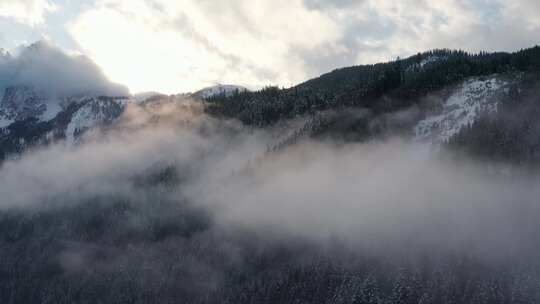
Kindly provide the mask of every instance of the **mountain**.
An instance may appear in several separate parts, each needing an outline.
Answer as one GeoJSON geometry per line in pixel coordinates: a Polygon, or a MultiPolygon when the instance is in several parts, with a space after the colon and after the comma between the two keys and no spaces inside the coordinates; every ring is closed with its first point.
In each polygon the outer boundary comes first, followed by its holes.
{"type": "Polygon", "coordinates": [[[122,113],[126,103],[146,104],[151,103],[175,103],[188,98],[200,99],[223,94],[229,96],[235,92],[247,90],[239,86],[221,85],[201,90],[194,94],[179,94],[170,96],[154,92],[149,92],[128,96],[108,96],[77,94],[72,96],[53,97],[49,94],[29,85],[8,86],[2,93],[0,105],[0,159],[22,152],[29,147],[36,145],[41,145],[60,140],[65,140],[69,143],[76,143],[83,134],[94,128],[102,128],[114,122],[122,113]]]}
{"type": "Polygon", "coordinates": [[[472,77],[489,76],[499,74],[507,75],[518,72],[527,73],[537,73],[540,68],[540,47],[513,53],[488,53],[470,54],[459,51],[440,50],[423,53],[409,58],[386,63],[350,67],[336,70],[288,89],[269,88],[256,92],[248,92],[235,97],[227,97],[215,96],[214,101],[214,110],[226,116],[238,118],[246,124],[262,126],[271,124],[281,119],[328,109],[349,107],[364,108],[379,112],[388,112],[406,108],[416,104],[425,96],[458,84],[472,77]],[[426,61],[430,61],[421,68],[415,68],[426,61]],[[433,60],[434,56],[445,60],[433,60]]]}
{"type": "MultiPolygon", "coordinates": [[[[327,138],[349,141],[362,141],[377,137],[399,135],[418,142],[427,142],[435,144],[472,145],[462,132],[471,132],[477,122],[502,115],[500,108],[520,108],[526,103],[514,102],[520,92],[524,94],[540,83],[540,47],[535,47],[513,53],[485,53],[471,54],[460,51],[438,50],[418,54],[409,58],[379,64],[349,67],[336,70],[287,89],[271,87],[253,92],[241,86],[219,85],[200,90],[195,93],[175,96],[206,100],[206,112],[212,116],[237,119],[247,126],[263,128],[282,124],[286,126],[288,120],[304,117],[307,122],[297,129],[287,130],[288,135],[277,140],[275,147],[282,147],[304,137],[327,138]]],[[[73,142],[88,130],[110,124],[122,113],[125,103],[177,102],[181,99],[152,92],[129,97],[71,96],[49,99],[29,86],[13,86],[5,89],[0,106],[0,146],[5,156],[11,151],[21,151],[31,143],[48,142],[47,138],[64,139],[73,142]]],[[[476,136],[489,136],[479,132],[476,136]]]]}
{"type": "Polygon", "coordinates": [[[25,151],[29,147],[51,143],[60,140],[66,140],[70,143],[76,142],[80,136],[90,129],[103,127],[110,123],[120,116],[126,103],[130,101],[128,97],[90,96],[73,96],[57,98],[51,98],[41,94],[29,86],[18,86],[5,88],[0,108],[0,160],[25,151]]]}
{"type": "Polygon", "coordinates": [[[64,141],[69,144],[75,144],[86,132],[106,127],[119,118],[128,103],[143,105],[170,103],[178,103],[187,98],[201,99],[222,94],[230,96],[236,92],[247,90],[239,86],[218,86],[204,89],[195,94],[179,94],[170,96],[154,92],[149,92],[128,96],[108,96],[77,94],[72,96],[53,97],[49,94],[29,85],[8,86],[4,91],[0,104],[0,160],[9,157],[14,157],[31,147],[44,145],[59,141],[64,141]]]}
{"type": "MultiPolygon", "coordinates": [[[[454,142],[454,138],[480,120],[494,119],[513,108],[518,109],[535,102],[526,102],[522,99],[538,99],[535,94],[527,94],[540,84],[540,46],[511,53],[482,53],[472,54],[461,51],[437,50],[418,54],[409,58],[378,64],[357,66],[338,69],[290,88],[282,89],[271,87],[255,92],[245,92],[232,96],[215,96],[208,98],[208,112],[218,116],[238,119],[247,125],[264,128],[295,117],[312,117],[324,122],[315,124],[317,128],[309,132],[301,132],[304,136],[332,138],[343,140],[367,140],[374,137],[397,135],[407,137],[413,140],[443,144],[454,142]],[[359,109],[365,112],[361,115],[356,115],[359,109]]],[[[490,137],[484,132],[477,132],[476,136],[490,137]]],[[[499,129],[505,128],[500,124],[499,129]]]]}

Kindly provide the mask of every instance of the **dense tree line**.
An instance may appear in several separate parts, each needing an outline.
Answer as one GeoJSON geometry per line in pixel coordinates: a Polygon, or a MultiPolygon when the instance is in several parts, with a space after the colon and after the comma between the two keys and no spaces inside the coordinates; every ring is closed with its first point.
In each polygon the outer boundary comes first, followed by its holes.
{"type": "Polygon", "coordinates": [[[209,112],[220,115],[236,118],[249,125],[262,126],[273,124],[281,119],[294,117],[298,115],[312,114],[322,110],[352,107],[366,108],[378,113],[390,112],[410,106],[427,94],[452,85],[469,77],[490,75],[498,73],[531,72],[540,72],[540,46],[514,53],[485,53],[472,54],[461,51],[435,50],[387,63],[350,67],[336,70],[288,89],[281,89],[271,87],[255,92],[239,92],[229,97],[222,95],[209,98],[209,112]]]}
{"type": "MultiPolygon", "coordinates": [[[[324,124],[317,124],[317,130],[308,132],[300,131],[301,135],[314,136],[326,135],[347,140],[362,140],[384,134],[391,126],[382,124],[374,128],[374,121],[379,121],[384,115],[415,106],[422,107],[421,102],[428,94],[441,92],[471,77],[488,76],[497,74],[519,79],[504,98],[495,117],[484,116],[452,138],[447,146],[466,153],[486,158],[523,164],[539,163],[540,159],[539,127],[538,122],[540,103],[536,94],[540,80],[540,46],[512,53],[491,53],[483,52],[472,54],[461,51],[435,50],[387,63],[350,67],[336,70],[288,89],[268,88],[255,92],[240,92],[231,96],[215,96],[209,99],[208,111],[213,114],[240,119],[246,125],[264,127],[282,120],[302,115],[310,117],[308,121],[324,121],[324,124]],[[367,110],[370,114],[366,116],[347,115],[356,109],[367,110]]],[[[392,128],[395,133],[410,129],[412,124],[406,124],[392,128]]]]}

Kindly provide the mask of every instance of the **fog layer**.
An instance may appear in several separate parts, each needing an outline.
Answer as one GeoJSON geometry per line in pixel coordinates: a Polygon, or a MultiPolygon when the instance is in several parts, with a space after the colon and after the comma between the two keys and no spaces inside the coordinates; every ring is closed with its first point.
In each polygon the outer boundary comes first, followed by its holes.
{"type": "Polygon", "coordinates": [[[86,57],[81,55],[69,55],[48,42],[42,41],[26,47],[22,47],[16,55],[0,52],[0,89],[3,90],[7,87],[20,85],[32,87],[39,92],[49,96],[67,97],[66,96],[85,94],[115,96],[124,96],[130,93],[126,87],[111,82],[96,64],[86,57]]]}
{"type": "Polygon", "coordinates": [[[248,130],[233,121],[222,121],[205,116],[198,105],[185,101],[177,104],[145,105],[130,106],[115,127],[104,134],[89,134],[80,145],[72,146],[61,143],[24,154],[21,158],[4,163],[0,171],[0,209],[44,210],[68,200],[72,204],[95,196],[112,194],[138,198],[146,190],[134,181],[139,177],[164,168],[173,168],[177,176],[171,189],[151,194],[188,202],[210,213],[219,230],[248,231],[270,241],[302,240],[325,246],[335,241],[365,254],[397,256],[408,254],[426,253],[439,255],[466,254],[488,260],[535,256],[540,248],[538,231],[538,177],[507,172],[504,167],[493,164],[477,164],[444,152],[434,153],[428,147],[398,139],[370,143],[342,144],[306,140],[287,148],[270,153],[264,151],[275,141],[276,133],[248,130]]]}

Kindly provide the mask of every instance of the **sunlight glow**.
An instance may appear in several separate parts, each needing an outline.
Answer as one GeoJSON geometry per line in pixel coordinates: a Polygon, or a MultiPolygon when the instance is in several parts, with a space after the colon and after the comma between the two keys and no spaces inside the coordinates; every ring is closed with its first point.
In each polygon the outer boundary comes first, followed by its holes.
{"type": "Polygon", "coordinates": [[[71,30],[84,50],[103,68],[105,73],[114,81],[124,83],[134,92],[157,90],[164,93],[176,93],[189,90],[195,87],[201,87],[209,84],[203,79],[197,78],[197,69],[201,62],[211,62],[218,65],[220,60],[200,47],[183,39],[175,32],[167,29],[157,30],[140,23],[130,21],[123,15],[111,10],[91,11],[81,17],[71,30]],[[93,20],[100,20],[99,24],[91,21],[93,20]]]}

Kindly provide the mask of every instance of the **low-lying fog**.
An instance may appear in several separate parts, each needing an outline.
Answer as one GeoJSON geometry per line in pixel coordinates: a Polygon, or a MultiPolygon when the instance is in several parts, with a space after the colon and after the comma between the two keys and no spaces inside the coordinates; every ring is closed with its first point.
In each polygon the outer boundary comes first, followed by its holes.
{"type": "Polygon", "coordinates": [[[348,144],[305,140],[276,152],[265,152],[276,136],[270,132],[246,130],[233,121],[221,121],[205,116],[198,105],[185,100],[182,104],[147,107],[135,105],[129,106],[121,120],[107,132],[89,134],[78,145],[72,146],[61,143],[29,152],[17,159],[5,162],[0,171],[0,209],[41,210],[102,195],[119,194],[128,197],[138,197],[146,190],[132,181],[134,177],[172,165],[179,176],[176,187],[151,194],[177,198],[209,211],[220,230],[246,230],[271,240],[302,240],[323,245],[337,240],[365,254],[397,256],[417,252],[439,254],[469,254],[490,260],[533,257],[540,248],[538,233],[539,197],[538,176],[509,174],[499,165],[479,164],[441,151],[433,152],[429,146],[397,139],[367,143],[348,144]]]}

